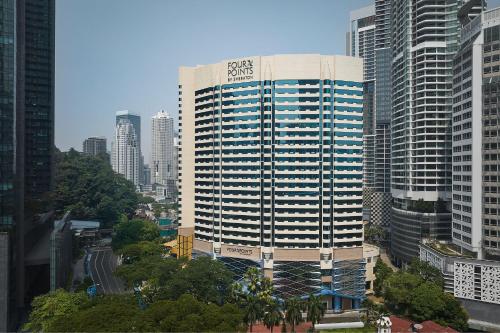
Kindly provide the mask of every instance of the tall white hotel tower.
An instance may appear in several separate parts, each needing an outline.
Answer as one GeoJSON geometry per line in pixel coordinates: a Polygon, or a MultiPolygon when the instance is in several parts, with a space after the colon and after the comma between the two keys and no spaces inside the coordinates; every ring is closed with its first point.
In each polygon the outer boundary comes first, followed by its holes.
{"type": "Polygon", "coordinates": [[[133,124],[128,120],[122,119],[116,124],[115,134],[115,138],[112,144],[112,166],[114,171],[123,175],[127,179],[133,182],[137,187],[139,184],[139,176],[140,152],[137,135],[133,124]]]}
{"type": "Polygon", "coordinates": [[[152,183],[155,184],[167,185],[169,180],[173,181],[175,176],[174,171],[174,130],[173,119],[165,111],[161,111],[152,117],[152,150],[151,154],[152,183]]]}
{"type": "Polygon", "coordinates": [[[358,308],[365,292],[365,265],[362,246],[363,238],[362,207],[363,63],[361,59],[343,56],[303,55],[277,55],[226,60],[216,64],[193,67],[181,67],[179,81],[180,107],[179,198],[181,235],[194,234],[194,250],[207,253],[224,262],[239,275],[250,266],[258,266],[273,280],[279,297],[299,296],[321,292],[331,309],[358,308]]]}

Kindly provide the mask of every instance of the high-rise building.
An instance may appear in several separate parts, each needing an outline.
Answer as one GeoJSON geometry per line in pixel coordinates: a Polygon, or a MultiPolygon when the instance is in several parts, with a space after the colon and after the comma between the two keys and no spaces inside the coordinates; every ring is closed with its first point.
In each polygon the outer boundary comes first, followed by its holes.
{"type": "Polygon", "coordinates": [[[364,276],[362,203],[363,75],[362,59],[343,56],[301,55],[275,55],[228,60],[212,65],[180,68],[179,90],[180,96],[179,206],[180,236],[194,234],[194,250],[209,254],[228,265],[240,277],[249,266],[262,267],[265,275],[273,279],[278,295],[282,297],[300,296],[321,290],[331,297],[327,307],[338,310],[358,307],[365,292],[364,276]]]}
{"type": "Polygon", "coordinates": [[[134,128],[135,133],[137,140],[137,146],[139,150],[139,184],[143,184],[143,172],[144,158],[142,154],[141,135],[141,116],[128,110],[123,110],[121,111],[117,111],[116,114],[115,125],[118,125],[121,120],[127,120],[134,128]]]}
{"type": "Polygon", "coordinates": [[[153,184],[167,185],[169,180],[174,180],[174,123],[173,118],[169,116],[166,112],[162,110],[152,117],[152,136],[151,159],[151,175],[153,184]]]}
{"type": "Polygon", "coordinates": [[[424,1],[403,0],[391,2],[392,95],[391,146],[391,189],[393,200],[391,223],[391,251],[398,264],[403,264],[418,256],[418,242],[425,237],[444,240],[451,237],[451,214],[450,210],[451,188],[451,140],[453,57],[458,48],[459,30],[457,12],[460,1],[452,0],[434,1],[431,5],[424,1]]]}
{"type": "Polygon", "coordinates": [[[370,222],[388,229],[390,224],[391,204],[392,199],[390,188],[391,133],[390,123],[391,117],[391,45],[390,30],[391,0],[375,0],[375,7],[375,105],[374,128],[371,141],[367,135],[369,141],[373,142],[373,146],[369,147],[371,153],[367,151],[366,156],[373,155],[373,190],[369,191],[371,195],[370,210],[370,222]]]}
{"type": "Polygon", "coordinates": [[[498,315],[500,308],[500,260],[498,245],[500,241],[498,224],[498,172],[497,149],[499,141],[498,128],[498,99],[497,95],[500,85],[500,8],[484,11],[485,0],[472,0],[463,3],[457,13],[461,26],[461,33],[459,47],[454,57],[453,70],[452,155],[452,243],[424,240],[420,245],[420,259],[428,262],[441,271],[445,282],[444,287],[446,292],[453,294],[467,310],[469,317],[468,324],[470,328],[486,331],[500,331],[500,319],[498,315]]]}
{"type": "MultiPolygon", "coordinates": [[[[500,260],[500,167],[500,158],[498,158],[500,147],[500,135],[499,131],[500,125],[499,103],[500,80],[500,7],[483,13],[484,20],[483,27],[484,42],[483,53],[483,85],[482,89],[483,97],[482,134],[483,138],[482,147],[482,167],[483,171],[482,178],[483,193],[482,191],[483,215],[483,219],[484,251],[487,258],[493,257],[497,260],[500,260]]],[[[474,146],[474,151],[478,148],[474,146]]],[[[477,204],[481,204],[480,200],[477,204]]],[[[478,166],[474,165],[473,168],[478,166]]]]}
{"type": "Polygon", "coordinates": [[[53,181],[54,115],[54,29],[55,21],[53,0],[0,0],[0,127],[0,331],[16,330],[19,319],[26,304],[37,291],[44,290],[42,279],[37,275],[47,273],[46,266],[40,266],[27,258],[33,246],[40,238],[37,221],[42,212],[36,207],[47,207],[42,201],[45,193],[51,190],[53,181]]]}
{"type": "Polygon", "coordinates": [[[375,56],[374,52],[375,48],[375,5],[371,5],[355,10],[350,13],[350,20],[347,44],[348,48],[346,51],[347,56],[359,57],[364,59],[363,77],[365,82],[374,80],[375,60],[375,56]]]}
{"type": "Polygon", "coordinates": [[[371,195],[373,191],[374,181],[374,151],[369,149],[374,142],[373,132],[374,130],[375,83],[374,79],[375,75],[374,51],[375,45],[375,7],[371,5],[350,12],[349,31],[347,34],[347,47],[346,54],[355,57],[363,58],[364,62],[363,76],[364,80],[363,91],[364,89],[363,114],[363,118],[364,124],[363,128],[364,134],[364,152],[363,197],[363,219],[369,222],[371,213],[371,195]]]}
{"type": "Polygon", "coordinates": [[[142,185],[151,185],[151,169],[148,164],[145,164],[143,168],[144,176],[143,174],[144,184],[142,185]]]}
{"type": "MultiPolygon", "coordinates": [[[[481,12],[481,1],[472,0],[466,3],[458,12],[462,27],[459,49],[455,56],[453,70],[453,108],[452,129],[453,133],[452,142],[453,156],[452,167],[452,241],[464,251],[472,252],[478,257],[482,258],[483,232],[482,227],[483,201],[482,160],[488,145],[482,145],[483,141],[487,141],[482,132],[483,124],[482,116],[483,112],[483,48],[484,39],[481,21],[481,16],[471,24],[474,14],[476,18],[481,12]]],[[[496,75],[495,73],[489,74],[484,73],[484,79],[496,75]]],[[[488,112],[489,104],[486,104],[484,112],[488,112]]]]}
{"type": "Polygon", "coordinates": [[[87,155],[94,156],[102,155],[103,156],[108,153],[107,152],[107,141],[105,137],[92,137],[85,139],[83,143],[83,153],[87,155]]]}
{"type": "Polygon", "coordinates": [[[128,119],[121,119],[116,126],[115,133],[115,138],[112,145],[112,166],[114,171],[122,175],[127,179],[133,182],[135,186],[139,186],[140,172],[139,166],[140,162],[140,150],[138,146],[138,141],[134,126],[128,119]]]}
{"type": "Polygon", "coordinates": [[[390,25],[390,1],[378,0],[375,4],[350,12],[350,28],[347,53],[353,56],[364,58],[364,174],[363,179],[364,187],[363,204],[364,220],[374,224],[388,227],[390,218],[390,117],[390,60],[387,56],[390,51],[389,33],[390,25]]]}

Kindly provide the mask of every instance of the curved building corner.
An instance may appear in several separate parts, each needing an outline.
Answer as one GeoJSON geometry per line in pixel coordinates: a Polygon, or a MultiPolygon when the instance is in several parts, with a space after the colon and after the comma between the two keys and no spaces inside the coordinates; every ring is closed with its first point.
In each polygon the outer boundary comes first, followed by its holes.
{"type": "Polygon", "coordinates": [[[365,294],[365,261],[363,257],[362,189],[363,111],[363,64],[361,59],[343,56],[303,55],[275,55],[226,60],[216,64],[192,67],[181,67],[179,73],[180,120],[179,218],[181,228],[194,228],[193,249],[210,255],[222,261],[240,277],[250,265],[263,269],[265,275],[273,279],[278,297],[285,298],[315,293],[323,295],[329,307],[336,310],[358,308],[365,294]]]}

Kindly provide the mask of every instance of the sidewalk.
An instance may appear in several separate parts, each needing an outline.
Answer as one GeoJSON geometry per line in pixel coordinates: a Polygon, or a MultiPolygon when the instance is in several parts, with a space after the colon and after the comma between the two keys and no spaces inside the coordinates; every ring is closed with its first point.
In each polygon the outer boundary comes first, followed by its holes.
{"type": "Polygon", "coordinates": [[[386,264],[394,271],[400,271],[398,270],[400,269],[393,265],[385,249],[381,248],[380,249],[380,259],[386,264]]]}

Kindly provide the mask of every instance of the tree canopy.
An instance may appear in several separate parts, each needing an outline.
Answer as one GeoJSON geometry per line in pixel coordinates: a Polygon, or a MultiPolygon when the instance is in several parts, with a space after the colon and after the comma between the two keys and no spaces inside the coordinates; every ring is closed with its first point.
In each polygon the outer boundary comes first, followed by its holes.
{"type": "Polygon", "coordinates": [[[220,261],[215,261],[208,257],[201,257],[188,261],[178,260],[170,257],[164,258],[160,256],[151,255],[143,257],[129,264],[124,264],[117,268],[116,274],[125,280],[127,286],[130,288],[136,285],[142,285],[142,293],[148,303],[160,300],[174,300],[178,298],[183,294],[188,293],[192,295],[202,302],[220,304],[224,303],[229,296],[232,279],[232,272],[227,269],[220,261]]]}
{"type": "MultiPolygon", "coordinates": [[[[416,268],[405,271],[391,273],[385,278],[382,288],[382,294],[385,300],[385,304],[391,313],[408,317],[416,321],[432,320],[437,322],[442,325],[450,326],[460,331],[467,330],[467,325],[468,315],[459,302],[451,295],[443,291],[442,285],[437,282],[426,274],[424,274],[427,280],[420,275],[421,269],[419,275],[410,273],[416,268]]],[[[422,267],[419,263],[418,267],[422,267]]]]}
{"type": "Polygon", "coordinates": [[[60,299],[71,299],[76,295],[61,290],[55,293],[45,295],[43,299],[38,298],[38,301],[33,303],[33,314],[25,328],[35,331],[56,332],[140,332],[148,331],[181,332],[198,332],[202,331],[223,332],[243,331],[243,315],[236,305],[228,304],[220,306],[203,303],[191,295],[184,294],[176,300],[164,300],[153,303],[144,310],[139,308],[135,299],[132,295],[110,295],[100,296],[91,301],[73,303],[72,311],[58,311],[66,308],[66,306],[57,304],[60,299]],[[35,318],[37,313],[46,312],[47,306],[51,306],[59,310],[51,313],[52,317],[35,318]]]}
{"type": "Polygon", "coordinates": [[[114,226],[115,234],[112,240],[112,246],[114,250],[119,250],[129,245],[135,244],[144,241],[152,241],[160,239],[160,231],[157,225],[150,221],[134,218],[136,219],[129,220],[123,215],[119,223],[114,226]]]}
{"type": "Polygon", "coordinates": [[[28,323],[24,326],[24,330],[27,330],[37,332],[46,332],[54,329],[56,323],[62,318],[66,318],[77,313],[81,307],[85,306],[89,301],[87,295],[83,292],[73,293],[69,293],[59,288],[57,291],[42,295],[35,298],[32,302],[32,310],[30,314],[28,323]]]}
{"type": "Polygon", "coordinates": [[[61,214],[69,210],[73,211],[71,216],[76,219],[85,219],[98,220],[109,226],[116,222],[121,214],[132,215],[139,201],[139,197],[135,192],[135,187],[132,183],[113,171],[108,161],[103,158],[87,156],[72,149],[68,152],[57,152],[56,157],[55,188],[52,193],[51,197],[55,210],[61,214]]]}
{"type": "Polygon", "coordinates": [[[427,263],[416,258],[412,260],[412,261],[408,267],[407,270],[409,273],[420,276],[424,281],[434,283],[442,289],[444,286],[444,279],[440,271],[436,268],[427,263]]]}

